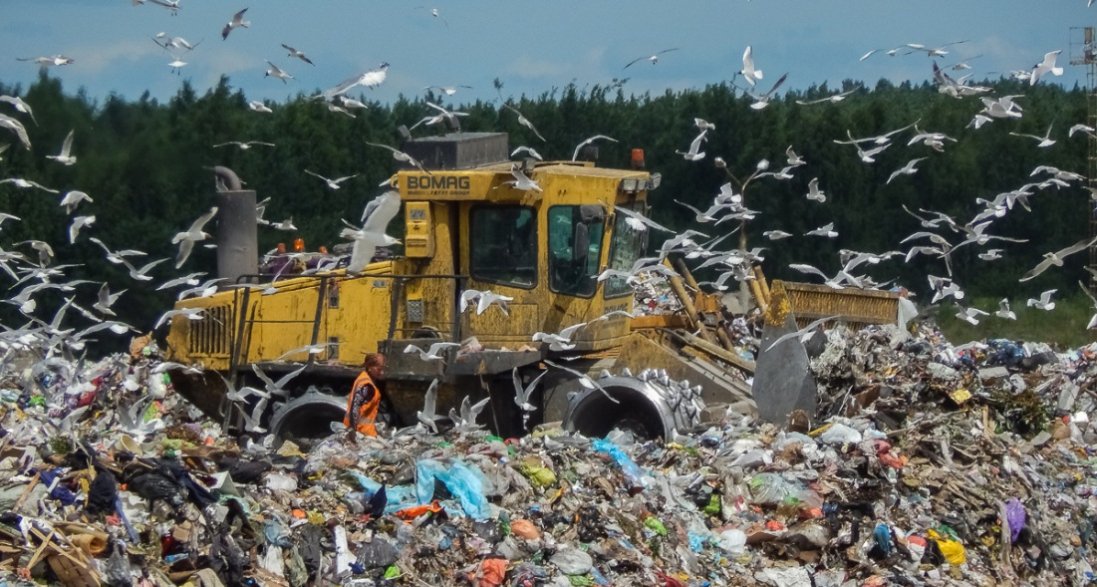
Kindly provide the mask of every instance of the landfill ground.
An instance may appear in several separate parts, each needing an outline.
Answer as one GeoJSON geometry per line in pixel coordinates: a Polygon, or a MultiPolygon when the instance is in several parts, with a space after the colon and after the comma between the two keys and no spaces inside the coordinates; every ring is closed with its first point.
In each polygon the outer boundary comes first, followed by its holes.
{"type": "MultiPolygon", "coordinates": [[[[968,585],[1083,585],[1095,579],[1088,555],[1095,542],[1094,380],[1097,344],[1058,353],[1046,345],[1003,341],[951,345],[928,320],[905,331],[895,327],[833,328],[811,365],[819,385],[819,411],[783,428],[738,415],[665,442],[583,438],[546,424],[524,438],[498,438],[483,430],[452,430],[436,437],[415,426],[349,442],[339,434],[310,447],[232,438],[172,391],[153,343],[85,365],[27,355],[5,362],[0,400],[0,584],[129,585],[560,585],[774,585],[783,586],[968,585]]],[[[750,323],[739,319],[730,330],[746,350],[756,343],[750,323]]]]}

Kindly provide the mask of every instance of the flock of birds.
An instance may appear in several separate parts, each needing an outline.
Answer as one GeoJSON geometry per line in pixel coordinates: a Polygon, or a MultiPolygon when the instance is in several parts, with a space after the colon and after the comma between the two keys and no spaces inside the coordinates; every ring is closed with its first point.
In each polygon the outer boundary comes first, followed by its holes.
{"type": "MultiPolygon", "coordinates": [[[[148,260],[144,251],[114,248],[94,235],[96,215],[84,213],[95,202],[89,194],[76,189],[65,192],[19,176],[0,179],[0,185],[59,196],[58,204],[71,219],[67,237],[71,246],[84,237],[101,249],[107,262],[124,269],[131,281],[122,290],[114,283],[66,278],[70,264],[57,264],[53,243],[34,239],[12,244],[13,250],[0,250],[0,269],[13,280],[12,293],[2,302],[15,306],[28,322],[20,328],[2,327],[0,348],[6,353],[33,348],[51,356],[80,354],[94,335],[107,331],[121,336],[138,330],[117,320],[113,308],[130,288],[154,281],[153,271],[171,258],[148,260]],[[38,296],[45,291],[59,292],[65,302],[49,317],[39,317],[38,296]],[[96,291],[92,303],[77,301],[82,290],[96,291]],[[84,323],[73,326],[72,315],[84,323]]],[[[1019,209],[1031,210],[1029,200],[1042,190],[1084,187],[1097,202],[1097,190],[1085,186],[1086,177],[1042,164],[1031,172],[1032,181],[988,199],[977,198],[978,209],[972,218],[962,221],[937,211],[905,209],[923,228],[900,241],[907,249],[873,253],[841,250],[840,268],[833,276],[808,264],[794,263],[788,266],[833,288],[876,288],[886,286],[863,272],[890,259],[910,260],[919,254],[941,259],[945,275],[927,275],[935,304],[949,297],[959,306],[957,317],[974,325],[991,313],[961,304],[965,293],[952,274],[951,257],[961,247],[979,247],[979,258],[988,262],[1001,258],[1003,249],[989,248],[992,243],[1023,241],[991,232],[995,222],[1019,209]]],[[[808,164],[808,158],[789,145],[779,166],[763,158],[746,177],[735,176],[721,156],[711,158],[728,177],[704,211],[683,202],[700,225],[712,225],[714,237],[698,230],[674,231],[635,211],[619,208],[631,230],[668,234],[655,255],[638,259],[629,267],[609,267],[597,276],[597,280],[622,279],[634,284],[653,275],[676,275],[664,262],[672,253],[697,263],[695,269],[718,268],[718,277],[701,285],[719,290],[753,277],[752,265],[762,261],[764,248],[721,250],[718,245],[760,215],[746,206],[744,194],[753,181],[789,181],[808,164]]],[[[937,61],[965,40],[932,47],[917,42],[863,54],[861,62],[879,53],[893,57],[922,53],[931,59],[934,81],[940,92],[958,99],[977,97],[981,105],[968,126],[977,130],[987,124],[1023,118],[1021,95],[989,96],[990,87],[971,85],[970,74],[953,78],[955,72],[971,68],[966,61],[941,67],[937,61]]],[[[401,206],[398,192],[388,190],[367,204],[358,224],[348,222],[340,235],[354,243],[347,264],[348,271],[359,272],[370,262],[377,248],[400,243],[385,231],[401,206]]],[[[924,130],[918,121],[871,136],[855,137],[850,131],[832,142],[853,149],[861,163],[872,165],[880,153],[904,143],[907,148],[926,147],[938,154],[959,140],[943,132],[924,130]]],[[[374,88],[386,82],[388,63],[354,75],[312,97],[333,112],[351,117],[366,104],[348,95],[355,88],[374,88]]],[[[764,110],[788,77],[784,73],[765,91],[758,87],[766,78],[749,45],[733,80],[752,100],[751,109],[764,110]]],[[[32,150],[29,128],[36,124],[32,107],[19,96],[0,96],[0,107],[12,110],[0,113],[0,125],[23,149],[32,150]]],[[[263,403],[282,393],[297,371],[274,381],[256,368],[266,388],[230,388],[230,399],[252,406],[246,418],[248,431],[261,431],[253,396],[263,403]]],[[[199,242],[211,247],[205,228],[219,213],[214,206],[172,237],[175,269],[182,268],[199,242]]],[[[200,272],[164,279],[156,289],[177,291],[177,299],[208,296],[226,286],[200,272]]],[[[1064,249],[1046,253],[1043,261],[1019,278],[1023,283],[1064,264],[1066,259],[1097,244],[1097,239],[1084,239],[1064,249]]],[[[439,126],[459,132],[464,113],[427,101],[428,112],[410,128],[439,126]]],[[[1032,85],[1064,73],[1057,61],[1061,51],[1050,51],[1036,65],[1010,73],[1032,85]]],[[[489,291],[466,290],[459,300],[462,313],[472,307],[480,314],[495,306],[505,313],[508,296],[489,291]]],[[[717,126],[701,118],[692,120],[698,132],[677,155],[697,164],[709,158],[703,147],[717,126]]],[[[161,31],[151,39],[171,55],[170,67],[177,71],[187,64],[181,58],[201,45],[161,31]]],[[[573,325],[555,333],[536,333],[531,341],[557,352],[569,351],[586,323],[573,325]]],[[[71,166],[79,163],[75,132],[69,132],[56,152],[43,156],[58,165],[71,166]]],[[[521,162],[515,162],[505,185],[520,191],[543,191],[521,162]]],[[[914,156],[888,176],[887,183],[904,180],[930,161],[931,156],[914,156]]],[[[441,360],[456,343],[438,343],[425,350],[411,345],[405,350],[426,361],[441,360]]],[[[516,403],[527,414],[534,408],[528,399],[540,379],[523,383],[515,372],[516,403]]],[[[336,191],[359,175],[355,173],[323,175],[307,168],[304,172],[336,191]]],[[[234,13],[221,29],[222,40],[250,26],[245,8],[234,13]]],[[[154,324],[157,329],[175,318],[206,319],[201,308],[165,311],[154,324]]],[[[802,107],[850,100],[862,88],[853,88],[816,99],[796,101],[802,107]]],[[[530,119],[508,102],[501,106],[542,143],[548,142],[530,119]]],[[[1044,150],[1058,143],[1050,126],[1043,135],[1010,132],[1044,150]]],[[[368,143],[399,161],[430,172],[409,154],[386,144],[368,143]]],[[[823,206],[829,198],[818,177],[811,178],[804,199],[823,206]]],[[[44,67],[61,67],[74,62],[63,54],[19,59],[44,67]]],[[[212,148],[275,148],[274,142],[228,139],[212,148]]],[[[450,417],[456,422],[474,423],[484,403],[464,405],[450,417]]],[[[419,416],[421,426],[437,431],[432,392],[419,416]]],[[[1028,306],[1049,311],[1055,308],[1055,289],[1027,301],[1028,306]]],[[[833,221],[803,234],[807,237],[834,239],[840,235],[833,221]]],[[[623,69],[645,62],[654,66],[676,46],[631,60],[623,69]]],[[[260,222],[275,229],[294,230],[292,219],[274,223],[263,218],[267,200],[256,209],[260,222]]],[[[178,0],[133,0],[134,5],[152,4],[176,13],[182,9],[178,0]]],[[[282,42],[288,57],[311,67],[315,62],[302,50],[282,42]]],[[[285,83],[295,78],[268,59],[266,75],[285,83]]],[[[596,134],[573,148],[572,161],[579,158],[584,147],[599,141],[617,142],[611,137],[596,134]]],[[[535,147],[524,145],[513,150],[511,158],[542,160],[535,147]]],[[[1097,136],[1097,128],[1075,123],[1066,135],[1097,136]]],[[[1005,298],[993,315],[1004,320],[1017,318],[1005,298]]],[[[271,104],[252,100],[247,107],[260,115],[274,112],[271,104]]],[[[763,238],[775,242],[795,235],[777,229],[763,232],[763,238]]],[[[466,85],[425,87],[450,97],[466,85]]],[[[20,218],[0,212],[0,225],[20,218]]],[[[597,388],[597,383],[581,373],[583,385],[597,388]]],[[[310,272],[330,269],[333,264],[321,264],[310,272]]],[[[267,285],[258,287],[266,294],[275,290],[267,285]]],[[[1097,313],[1086,327],[1097,327],[1097,313]]],[[[1,154],[12,145],[0,145],[1,154]]]]}

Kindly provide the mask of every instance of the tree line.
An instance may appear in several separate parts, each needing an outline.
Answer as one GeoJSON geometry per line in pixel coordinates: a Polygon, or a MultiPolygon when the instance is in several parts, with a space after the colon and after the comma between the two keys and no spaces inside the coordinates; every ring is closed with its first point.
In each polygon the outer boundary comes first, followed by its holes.
{"type": "MultiPolygon", "coordinates": [[[[875,252],[909,249],[899,241],[922,227],[901,208],[939,210],[965,223],[981,209],[975,198],[989,199],[1038,179],[1029,175],[1038,164],[1086,174],[1088,139],[1084,133],[1067,138],[1068,127],[1087,120],[1086,90],[1047,84],[1032,86],[1008,80],[986,81],[992,96],[1021,95],[1022,119],[997,120],[977,130],[968,124],[983,105],[976,96],[957,99],[940,93],[930,84],[877,82],[836,103],[796,104],[863,85],[847,79],[839,89],[822,85],[784,94],[759,111],[751,108],[752,99],[727,83],[660,95],[629,95],[621,85],[553,88],[539,95],[505,99],[536,125],[543,142],[498,100],[455,103],[445,96],[400,97],[387,104],[358,95],[367,107],[340,114],[303,94],[284,103],[267,103],[273,113],[252,112],[242,91],[233,89],[228,78],[201,95],[185,80],[175,96],[163,103],[144,95],[131,102],[114,95],[98,101],[44,73],[28,88],[0,85],[0,94],[19,95],[33,108],[36,120],[3,110],[25,122],[34,147],[27,152],[14,143],[2,156],[0,176],[28,178],[62,192],[78,188],[93,197],[76,214],[94,214],[97,220],[73,246],[68,244],[69,217],[58,205],[59,196],[0,184],[0,209],[22,218],[0,226],[0,247],[30,253],[20,242],[32,238],[56,244],[57,262],[78,264],[67,275],[124,284],[126,270],[108,263],[86,235],[94,235],[112,247],[146,250],[149,260],[175,255],[171,237],[214,204],[213,165],[231,167],[260,198],[271,197],[265,218],[274,221],[292,218],[296,233],[260,230],[260,251],[299,236],[312,246],[337,244],[342,219],[357,221],[366,202],[381,192],[377,185],[397,168],[390,154],[365,142],[399,145],[398,129],[432,114],[428,100],[467,113],[461,130],[509,132],[511,146],[530,145],[548,159],[569,159],[576,144],[595,133],[612,136],[618,143],[601,143],[599,165],[627,167],[633,146],[645,149],[647,169],[662,173],[662,186],[650,196],[653,219],[678,229],[693,228],[718,237],[728,226],[697,225],[690,211],[672,201],[677,199],[705,209],[728,177],[713,161],[720,156],[734,175],[748,176],[762,158],[776,171],[783,166],[788,145],[806,160],[790,180],[753,181],[744,203],[761,214],[747,225],[749,245],[762,247],[767,276],[817,282],[786,267],[790,263],[808,263],[832,275],[839,267],[839,249],[875,252]],[[897,134],[872,165],[861,162],[854,147],[833,140],[878,135],[916,122],[919,129],[949,134],[943,153],[907,143],[914,129],[897,134]],[[706,158],[692,163],[679,155],[697,134],[694,117],[715,124],[702,145],[706,158]],[[47,159],[74,128],[77,165],[66,167],[47,159]],[[892,172],[914,157],[925,157],[916,174],[885,183],[892,172]],[[335,192],[304,169],[330,177],[360,174],[335,192]],[[1050,125],[1057,143],[1048,149],[1009,132],[1043,135],[1050,125]],[[806,200],[808,182],[816,176],[828,199],[823,204],[806,200]],[[242,149],[212,145],[237,140],[268,141],[277,146],[242,149]],[[835,222],[836,240],[801,235],[829,222],[835,222]],[[761,233],[774,228],[795,234],[792,238],[769,243],[761,233]]],[[[1028,241],[963,247],[951,256],[954,278],[973,296],[1034,296],[1045,289],[1071,290],[1089,260],[1085,252],[1027,284],[1016,281],[1045,254],[1087,237],[1093,215],[1089,193],[1077,181],[1070,188],[1037,190],[1029,200],[1030,211],[1017,206],[986,231],[1028,241]],[[976,254],[989,247],[1005,249],[1003,259],[983,262],[976,254]]],[[[873,269],[873,275],[925,293],[927,274],[945,275],[942,260],[921,255],[906,263],[900,256],[873,269]]],[[[170,294],[134,286],[117,314],[135,325],[150,325],[173,301],[170,294]]],[[[214,255],[200,248],[179,272],[166,262],[153,273],[165,277],[191,271],[214,272],[214,255]]],[[[419,126],[416,136],[437,132],[436,127],[419,126]]],[[[941,230],[954,243],[964,237],[941,230]]]]}

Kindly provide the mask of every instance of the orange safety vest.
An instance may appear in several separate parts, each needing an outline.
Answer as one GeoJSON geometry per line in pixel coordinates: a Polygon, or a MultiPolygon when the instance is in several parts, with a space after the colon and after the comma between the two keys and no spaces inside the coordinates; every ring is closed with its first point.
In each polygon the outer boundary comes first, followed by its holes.
{"type": "Polygon", "coordinates": [[[360,406],[358,411],[356,428],[359,433],[370,436],[377,436],[375,424],[380,404],[380,391],[367,372],[363,370],[356,379],[348,396],[346,412],[343,422],[346,427],[351,427],[351,416],[356,395],[364,391],[367,386],[372,387],[373,391],[372,396],[360,406]]]}

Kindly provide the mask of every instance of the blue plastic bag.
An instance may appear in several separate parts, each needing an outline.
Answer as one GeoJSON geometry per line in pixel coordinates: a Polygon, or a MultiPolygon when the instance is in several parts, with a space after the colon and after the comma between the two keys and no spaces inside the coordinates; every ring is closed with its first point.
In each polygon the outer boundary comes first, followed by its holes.
{"type": "Polygon", "coordinates": [[[645,473],[622,449],[611,441],[604,439],[597,439],[593,441],[593,447],[596,452],[610,455],[620,468],[633,487],[642,487],[645,473]]]}

